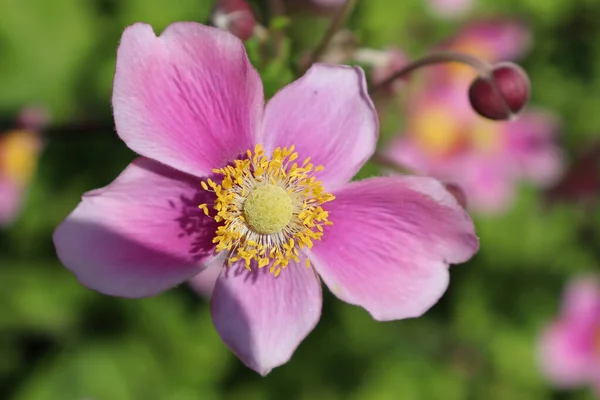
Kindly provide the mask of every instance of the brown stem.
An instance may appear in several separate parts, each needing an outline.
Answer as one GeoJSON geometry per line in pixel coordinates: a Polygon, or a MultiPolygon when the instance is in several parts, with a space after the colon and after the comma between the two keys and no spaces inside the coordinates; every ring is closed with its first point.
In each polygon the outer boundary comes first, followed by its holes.
{"type": "Polygon", "coordinates": [[[394,82],[396,80],[401,78],[419,68],[430,65],[453,62],[465,64],[470,66],[476,70],[480,76],[484,77],[488,76],[492,68],[490,64],[478,58],[468,54],[450,51],[446,52],[441,52],[432,54],[416,60],[399,70],[383,81],[371,87],[370,94],[373,94],[378,91],[394,82]]]}
{"type": "Polygon", "coordinates": [[[329,44],[335,35],[341,28],[352,12],[358,0],[347,0],[344,4],[333,18],[327,30],[319,43],[312,52],[306,64],[300,69],[300,75],[303,75],[312,64],[318,61],[326,50],[329,44]]]}

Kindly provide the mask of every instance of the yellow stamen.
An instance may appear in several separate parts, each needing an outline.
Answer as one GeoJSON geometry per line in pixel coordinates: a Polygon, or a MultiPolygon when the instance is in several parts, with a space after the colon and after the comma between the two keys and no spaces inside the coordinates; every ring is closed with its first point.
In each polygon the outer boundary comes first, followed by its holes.
{"type": "MultiPolygon", "coordinates": [[[[322,208],[322,204],[334,200],[334,196],[324,191],[321,183],[312,175],[317,171],[322,171],[322,166],[313,167],[308,157],[300,166],[294,162],[298,157],[293,146],[275,149],[269,159],[261,145],[257,145],[253,151],[249,150],[245,153],[248,158],[235,160],[231,165],[212,171],[222,179],[219,183],[209,179],[200,183],[203,189],[214,193],[216,197],[211,215],[207,203],[198,206],[206,215],[210,215],[220,224],[213,239],[217,252],[229,251],[228,265],[240,260],[244,261],[246,268],[251,269],[251,264],[254,260],[259,269],[268,266],[269,271],[277,277],[290,261],[299,262],[299,247],[313,247],[313,241],[321,240],[324,233],[323,226],[332,225],[328,212],[322,208]]],[[[305,263],[310,267],[310,260],[305,263]]]]}

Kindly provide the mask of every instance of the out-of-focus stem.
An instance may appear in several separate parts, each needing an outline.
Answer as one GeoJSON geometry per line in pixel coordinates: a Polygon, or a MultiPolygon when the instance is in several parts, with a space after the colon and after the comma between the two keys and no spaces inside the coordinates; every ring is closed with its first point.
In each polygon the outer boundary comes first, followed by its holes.
{"type": "MultiPolygon", "coordinates": [[[[268,4],[270,13],[269,17],[271,20],[285,15],[285,6],[282,0],[269,0],[268,4]]],[[[278,58],[281,54],[283,42],[283,32],[277,30],[274,34],[273,38],[274,42],[274,46],[275,58],[278,58]]]]}
{"type": "Polygon", "coordinates": [[[335,35],[342,27],[352,12],[358,0],[346,0],[346,1],[333,18],[327,30],[319,43],[312,52],[306,64],[301,67],[299,72],[301,76],[313,63],[318,61],[326,50],[329,44],[335,35]]]}
{"type": "Polygon", "coordinates": [[[470,66],[476,70],[481,77],[488,77],[492,68],[490,64],[478,58],[468,54],[450,51],[444,52],[434,53],[414,61],[397,71],[388,78],[381,82],[371,87],[370,94],[373,94],[397,80],[422,67],[436,64],[447,63],[461,63],[470,66]]]}
{"type": "Polygon", "coordinates": [[[387,168],[396,172],[403,174],[407,174],[409,171],[403,168],[395,162],[388,157],[385,156],[378,151],[368,160],[382,167],[387,168]]]}

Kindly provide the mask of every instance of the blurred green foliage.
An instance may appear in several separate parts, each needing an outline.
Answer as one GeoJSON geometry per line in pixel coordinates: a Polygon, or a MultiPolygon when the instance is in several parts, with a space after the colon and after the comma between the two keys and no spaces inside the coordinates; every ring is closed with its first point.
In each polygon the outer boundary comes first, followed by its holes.
{"type": "MultiPolygon", "coordinates": [[[[536,363],[536,335],[556,311],[563,282],[578,272],[597,269],[600,258],[599,212],[568,205],[548,207],[533,188],[523,188],[515,206],[507,215],[476,219],[482,250],[471,262],[452,268],[452,283],[444,299],[423,318],[386,323],[374,322],[364,310],[347,305],[326,294],[323,319],[289,362],[264,378],[245,368],[221,342],[212,325],[207,303],[184,285],[152,299],[128,300],[106,297],[82,287],[56,260],[51,239],[52,231],[76,204],[84,191],[108,184],[134,156],[110,129],[84,131],[54,131],[49,137],[23,213],[15,225],[0,233],[0,398],[17,400],[236,399],[354,399],[592,399],[586,390],[556,393],[541,379],[536,363]]],[[[138,20],[151,23],[158,32],[175,20],[207,21],[213,2],[197,0],[0,0],[0,113],[6,122],[22,107],[32,103],[48,107],[56,124],[83,123],[111,127],[110,96],[116,49],[123,27],[138,20]]],[[[530,22],[534,36],[533,49],[523,62],[533,82],[533,102],[557,112],[564,122],[560,141],[572,158],[600,134],[600,28],[595,17],[600,14],[600,3],[593,0],[479,0],[474,17],[515,16],[530,22]]],[[[365,47],[399,46],[416,56],[458,29],[464,21],[438,21],[428,14],[422,0],[371,0],[360,2],[349,23],[365,47]]],[[[250,57],[262,75],[268,97],[294,78],[294,61],[324,33],[328,16],[303,14],[277,20],[270,27],[285,33],[277,58],[265,62],[257,40],[246,42],[250,57]]],[[[402,123],[400,114],[381,122],[385,133],[391,133],[402,123]]],[[[253,3],[260,16],[268,16],[267,1],[253,3]]],[[[360,176],[375,174],[371,165],[360,176]]]]}

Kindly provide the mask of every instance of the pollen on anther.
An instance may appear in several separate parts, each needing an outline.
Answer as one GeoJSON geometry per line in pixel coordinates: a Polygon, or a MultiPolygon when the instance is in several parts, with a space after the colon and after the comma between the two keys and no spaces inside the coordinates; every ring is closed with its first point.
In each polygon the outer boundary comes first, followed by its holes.
{"type": "MultiPolygon", "coordinates": [[[[315,178],[314,173],[323,170],[322,166],[314,166],[307,157],[300,165],[293,161],[298,159],[298,154],[294,152],[294,146],[274,149],[270,157],[266,156],[262,146],[258,145],[253,150],[246,151],[247,158],[236,160],[230,165],[212,170],[217,175],[221,175],[221,179],[216,182],[209,179],[201,183],[202,188],[215,194],[214,204],[210,207],[215,211],[212,216],[207,203],[198,206],[205,214],[214,218],[219,224],[213,240],[216,245],[216,252],[228,251],[227,265],[242,261],[246,268],[250,269],[253,260],[259,268],[268,267],[269,272],[278,277],[291,262],[300,263],[300,248],[312,248],[313,241],[319,241],[323,235],[323,226],[332,224],[328,219],[328,214],[320,205],[335,199],[332,195],[325,192],[320,181],[315,178]],[[271,213],[264,222],[270,224],[268,229],[257,222],[256,216],[262,216],[281,201],[289,197],[293,207],[280,220],[271,221],[271,213]],[[267,201],[268,206],[264,208],[258,200],[265,202],[267,198],[278,201],[267,201]],[[265,196],[277,192],[278,197],[265,196]],[[247,204],[251,196],[255,203],[247,204]]],[[[305,267],[310,268],[310,262],[307,258],[305,267]]]]}
{"type": "Polygon", "coordinates": [[[197,207],[199,208],[203,211],[206,216],[210,216],[209,213],[208,206],[205,202],[204,204],[201,204],[197,207]]]}

